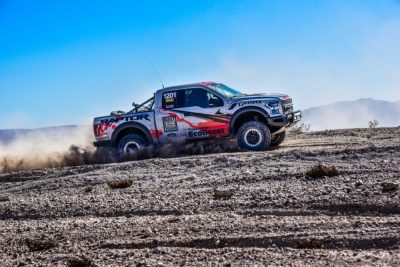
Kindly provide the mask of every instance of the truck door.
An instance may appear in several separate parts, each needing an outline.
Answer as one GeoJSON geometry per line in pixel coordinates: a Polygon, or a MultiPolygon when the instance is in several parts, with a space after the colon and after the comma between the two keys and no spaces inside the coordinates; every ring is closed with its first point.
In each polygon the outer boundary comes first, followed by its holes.
{"type": "Polygon", "coordinates": [[[223,99],[212,92],[203,88],[194,88],[190,89],[185,89],[179,94],[183,95],[182,106],[174,110],[181,116],[187,139],[196,139],[223,136],[229,135],[229,118],[226,114],[226,110],[223,99]]]}
{"type": "Polygon", "coordinates": [[[174,111],[178,108],[183,105],[184,97],[182,90],[169,90],[161,92],[158,96],[158,100],[156,110],[156,124],[160,134],[159,134],[158,138],[160,143],[165,143],[170,141],[177,142],[184,141],[186,140],[185,125],[183,121],[181,120],[179,115],[174,111]]]}

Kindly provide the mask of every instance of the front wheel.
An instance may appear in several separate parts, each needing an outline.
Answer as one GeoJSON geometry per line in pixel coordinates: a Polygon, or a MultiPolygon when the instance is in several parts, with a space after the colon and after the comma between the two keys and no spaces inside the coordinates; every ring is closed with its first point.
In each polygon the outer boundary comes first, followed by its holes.
{"type": "Polygon", "coordinates": [[[257,151],[262,151],[268,149],[270,146],[271,140],[271,136],[269,128],[264,124],[258,121],[250,121],[243,124],[239,129],[237,135],[238,142],[239,146],[243,149],[257,151]]]}
{"type": "Polygon", "coordinates": [[[130,155],[136,152],[140,149],[145,147],[147,144],[146,140],[140,135],[136,134],[127,134],[118,142],[117,149],[119,155],[124,156],[130,155]]]}
{"type": "Polygon", "coordinates": [[[286,131],[282,132],[273,136],[271,140],[271,147],[275,147],[280,145],[285,139],[286,135],[286,131]]]}

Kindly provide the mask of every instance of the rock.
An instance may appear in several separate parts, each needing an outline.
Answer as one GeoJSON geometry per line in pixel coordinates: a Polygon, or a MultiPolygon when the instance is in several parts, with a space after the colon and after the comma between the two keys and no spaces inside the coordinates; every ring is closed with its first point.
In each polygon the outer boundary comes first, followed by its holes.
{"type": "Polygon", "coordinates": [[[196,162],[191,161],[187,166],[190,168],[193,168],[198,166],[194,163],[196,162]]]}
{"type": "Polygon", "coordinates": [[[354,185],[356,186],[354,187],[359,187],[363,185],[363,181],[359,179],[359,181],[358,179],[354,185]]]}
{"type": "Polygon", "coordinates": [[[150,236],[154,234],[153,230],[151,228],[147,228],[145,231],[145,234],[150,236]]]}
{"type": "Polygon", "coordinates": [[[51,260],[53,262],[57,262],[65,259],[67,256],[62,254],[58,254],[60,255],[54,255],[51,260]]]}
{"type": "Polygon", "coordinates": [[[222,156],[218,157],[214,159],[214,163],[226,163],[228,162],[228,158],[225,156],[222,156]]]}

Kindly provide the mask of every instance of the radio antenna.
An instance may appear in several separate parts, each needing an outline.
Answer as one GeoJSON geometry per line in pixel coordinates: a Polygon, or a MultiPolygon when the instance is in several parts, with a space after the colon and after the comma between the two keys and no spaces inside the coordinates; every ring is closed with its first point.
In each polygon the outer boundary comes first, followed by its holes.
{"type": "Polygon", "coordinates": [[[154,72],[155,74],[158,78],[164,90],[164,88],[165,88],[161,77],[157,70],[153,65],[150,60],[145,53],[145,57],[148,63],[154,72]]]}

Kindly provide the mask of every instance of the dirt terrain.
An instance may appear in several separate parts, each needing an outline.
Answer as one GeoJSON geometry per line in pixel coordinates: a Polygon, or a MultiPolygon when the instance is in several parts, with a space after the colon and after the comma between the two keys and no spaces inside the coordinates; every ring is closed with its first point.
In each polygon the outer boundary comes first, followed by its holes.
{"type": "Polygon", "coordinates": [[[379,128],[326,131],[311,133],[292,134],[280,148],[265,152],[240,152],[169,158],[157,158],[123,163],[47,169],[0,174],[0,258],[2,266],[157,266],[190,266],[209,265],[213,266],[280,265],[373,265],[400,266],[400,132],[400,128],[379,128]],[[318,163],[337,168],[339,176],[306,179],[305,172],[318,163]],[[106,182],[128,178],[134,182],[127,188],[112,189],[106,182]]]}

